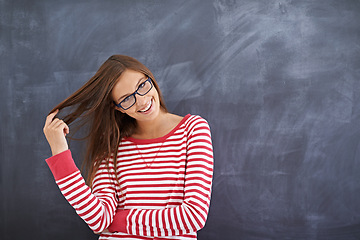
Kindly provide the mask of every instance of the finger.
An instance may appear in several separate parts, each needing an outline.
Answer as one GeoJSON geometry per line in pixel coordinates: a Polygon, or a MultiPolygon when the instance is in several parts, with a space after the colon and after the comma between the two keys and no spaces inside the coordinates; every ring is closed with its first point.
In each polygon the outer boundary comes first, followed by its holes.
{"type": "Polygon", "coordinates": [[[63,129],[68,128],[67,124],[62,120],[60,119],[56,119],[58,120],[54,123],[53,123],[51,127],[55,129],[63,129]]]}
{"type": "Polygon", "coordinates": [[[66,130],[65,133],[68,134],[69,134],[70,130],[67,124],[65,130],[66,130]]]}
{"type": "Polygon", "coordinates": [[[69,128],[67,124],[62,120],[59,120],[57,124],[56,125],[55,127],[54,125],[54,129],[57,130],[61,131],[62,130],[65,136],[68,134],[69,134],[69,128]]]}
{"type": "Polygon", "coordinates": [[[54,118],[51,123],[49,123],[48,127],[51,128],[55,128],[59,126],[63,121],[62,120],[58,118],[54,118]]]}
{"type": "Polygon", "coordinates": [[[65,125],[63,131],[66,137],[67,134],[69,134],[69,128],[67,124],[65,122],[65,125]]]}
{"type": "Polygon", "coordinates": [[[56,115],[59,111],[58,109],[56,110],[55,111],[51,113],[46,117],[45,126],[49,125],[53,120],[56,115]]]}
{"type": "MultiPolygon", "coordinates": [[[[54,129],[57,125],[58,127],[60,119],[56,118],[55,118],[50,122],[48,122],[48,119],[47,119],[45,124],[43,128],[44,133],[48,131],[49,130],[54,129]]],[[[50,117],[49,118],[50,120],[50,117]]]]}

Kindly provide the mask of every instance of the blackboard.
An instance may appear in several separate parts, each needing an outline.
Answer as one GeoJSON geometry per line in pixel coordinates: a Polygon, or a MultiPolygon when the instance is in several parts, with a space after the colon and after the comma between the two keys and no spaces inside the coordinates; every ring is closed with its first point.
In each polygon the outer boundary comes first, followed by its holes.
{"type": "MultiPolygon", "coordinates": [[[[44,160],[50,156],[50,150],[42,133],[43,122],[48,111],[87,81],[107,58],[114,54],[125,54],[136,58],[145,64],[154,74],[164,95],[168,110],[179,115],[198,114],[208,120],[212,133],[215,161],[212,201],[206,227],[199,232],[199,240],[243,239],[247,240],[268,239],[360,239],[360,0],[281,0],[213,0],[209,1],[159,0],[96,1],[14,0],[0,0],[1,152],[1,208],[0,239],[97,239],[62,196],[44,160]]],[[[82,143],[75,143],[72,147],[77,163],[81,165],[82,143]]]]}

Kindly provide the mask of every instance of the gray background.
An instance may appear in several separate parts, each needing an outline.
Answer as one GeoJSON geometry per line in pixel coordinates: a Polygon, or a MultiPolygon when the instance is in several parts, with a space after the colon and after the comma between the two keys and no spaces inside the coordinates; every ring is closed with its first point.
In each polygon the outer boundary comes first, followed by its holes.
{"type": "MultiPolygon", "coordinates": [[[[1,205],[0,239],[97,239],[61,195],[44,160],[50,156],[50,150],[41,131],[48,111],[87,81],[111,54],[124,54],[132,56],[143,62],[153,72],[159,83],[170,111],[179,115],[198,114],[207,119],[212,131],[215,160],[215,171],[211,207],[206,227],[199,232],[199,240],[210,239],[360,239],[360,5],[360,0],[277,0],[152,1],[110,1],[0,0],[0,57],[1,157],[0,167],[1,205]]],[[[80,166],[82,145],[74,144],[72,149],[80,166]]]]}

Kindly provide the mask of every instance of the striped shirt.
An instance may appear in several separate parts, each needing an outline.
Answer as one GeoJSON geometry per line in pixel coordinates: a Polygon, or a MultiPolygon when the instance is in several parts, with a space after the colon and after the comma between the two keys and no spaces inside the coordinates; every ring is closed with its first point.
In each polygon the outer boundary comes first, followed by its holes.
{"type": "Polygon", "coordinates": [[[85,183],[78,169],[75,165],[69,150],[47,159],[48,164],[62,193],[78,214],[89,226],[95,232],[101,232],[100,239],[196,239],[196,232],[204,226],[207,217],[210,200],[213,168],[213,156],[210,130],[207,122],[203,118],[193,115],[187,115],[182,120],[172,131],[162,137],[154,139],[144,139],[124,138],[119,145],[117,159],[117,174],[119,182],[116,178],[112,158],[109,162],[109,167],[103,162],[95,174],[92,191],[85,183]]]}

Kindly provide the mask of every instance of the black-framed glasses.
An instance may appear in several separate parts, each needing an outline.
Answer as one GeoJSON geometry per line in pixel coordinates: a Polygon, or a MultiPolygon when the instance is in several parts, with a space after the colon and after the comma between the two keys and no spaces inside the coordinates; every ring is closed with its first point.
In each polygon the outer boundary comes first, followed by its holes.
{"type": "Polygon", "coordinates": [[[128,96],[119,103],[117,104],[115,101],[114,103],[117,107],[121,108],[124,110],[126,110],[130,108],[136,103],[136,99],[135,95],[137,94],[141,96],[143,96],[145,95],[152,89],[153,85],[151,80],[148,76],[147,80],[146,80],[140,84],[135,92],[128,96]]]}

